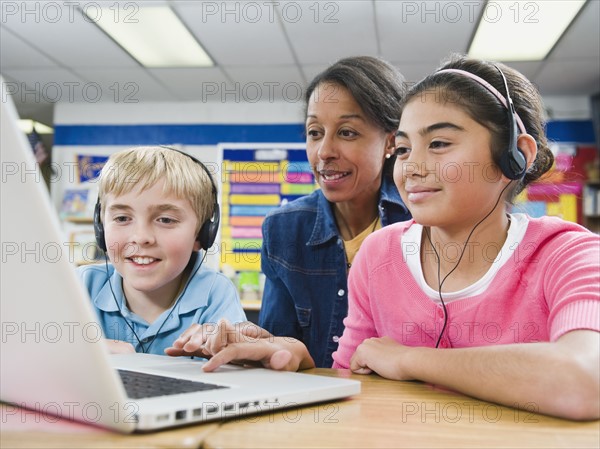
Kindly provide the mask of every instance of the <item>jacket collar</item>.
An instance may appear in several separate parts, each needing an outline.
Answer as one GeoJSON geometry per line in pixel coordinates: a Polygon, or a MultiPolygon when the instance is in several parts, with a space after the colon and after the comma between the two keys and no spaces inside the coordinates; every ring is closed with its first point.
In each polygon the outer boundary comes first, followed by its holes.
{"type": "MultiPolygon", "coordinates": [[[[319,245],[339,236],[339,232],[335,220],[331,203],[326,199],[321,190],[317,190],[317,211],[315,223],[310,237],[306,244],[308,246],[319,245]]],[[[380,215],[382,214],[382,206],[387,206],[389,204],[399,207],[407,213],[408,212],[393,181],[390,177],[383,175],[383,177],[378,204],[380,215]]]]}

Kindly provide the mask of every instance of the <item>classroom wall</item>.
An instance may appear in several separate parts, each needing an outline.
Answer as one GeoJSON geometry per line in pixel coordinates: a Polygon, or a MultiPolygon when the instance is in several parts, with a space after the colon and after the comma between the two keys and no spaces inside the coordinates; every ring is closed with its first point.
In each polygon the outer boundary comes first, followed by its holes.
{"type": "MultiPolygon", "coordinates": [[[[223,144],[262,144],[266,146],[276,144],[301,144],[306,140],[303,132],[304,106],[302,101],[290,102],[279,101],[254,103],[234,102],[217,102],[117,103],[58,103],[55,109],[55,130],[52,160],[57,173],[50,184],[52,200],[59,211],[64,201],[64,191],[72,185],[73,165],[78,155],[100,156],[129,146],[163,144],[175,145],[184,149],[213,167],[217,167],[215,174],[219,180],[223,144]]],[[[595,139],[591,116],[591,105],[588,97],[545,97],[545,105],[549,113],[547,130],[550,140],[557,142],[568,151],[573,151],[577,144],[593,144],[595,139]]],[[[218,261],[210,259],[210,265],[216,267],[218,261]]]]}

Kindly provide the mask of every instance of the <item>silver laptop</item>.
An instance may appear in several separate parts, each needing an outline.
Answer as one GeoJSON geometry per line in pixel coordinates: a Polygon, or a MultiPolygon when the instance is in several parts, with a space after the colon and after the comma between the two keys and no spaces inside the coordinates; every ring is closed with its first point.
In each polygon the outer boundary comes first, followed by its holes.
{"type": "Polygon", "coordinates": [[[360,382],[350,380],[227,365],[212,373],[202,373],[202,361],[145,354],[109,355],[87,293],[79,281],[69,260],[67,243],[61,235],[58,217],[51,204],[45,184],[36,169],[33,154],[24,134],[18,129],[16,110],[2,80],[0,161],[2,169],[0,204],[1,208],[1,298],[0,400],[20,406],[126,432],[151,430],[195,422],[225,418],[346,397],[360,393],[360,382]],[[131,384],[150,382],[156,386],[145,392],[126,393],[124,382],[131,384]]]}

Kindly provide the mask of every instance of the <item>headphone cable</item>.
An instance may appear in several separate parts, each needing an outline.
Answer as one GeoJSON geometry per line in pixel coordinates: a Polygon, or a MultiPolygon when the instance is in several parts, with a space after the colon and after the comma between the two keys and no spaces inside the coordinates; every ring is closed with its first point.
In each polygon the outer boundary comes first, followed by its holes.
{"type": "Polygon", "coordinates": [[[448,315],[447,308],[442,295],[442,286],[445,281],[457,268],[463,256],[469,241],[476,228],[491,215],[499,203],[502,196],[512,181],[510,181],[501,191],[493,207],[473,228],[469,234],[465,242],[458,260],[454,267],[446,275],[440,282],[441,272],[441,263],[439,255],[432,241],[428,227],[424,227],[427,238],[435,254],[437,263],[438,289],[439,298],[442,305],[444,316],[444,322],[436,343],[435,348],[438,348],[447,325],[448,319],[448,315]]]}
{"type": "Polygon", "coordinates": [[[144,347],[141,340],[127,318],[123,314],[113,289],[108,270],[108,258],[106,254],[104,254],[107,279],[113,298],[119,312],[132,332],[141,348],[143,353],[149,353],[150,348],[156,339],[166,322],[168,321],[180,300],[184,295],[191,281],[203,264],[207,256],[207,251],[204,251],[204,254],[198,266],[188,278],[183,290],[178,296],[169,313],[159,328],[150,342],[147,348],[144,347]]]}

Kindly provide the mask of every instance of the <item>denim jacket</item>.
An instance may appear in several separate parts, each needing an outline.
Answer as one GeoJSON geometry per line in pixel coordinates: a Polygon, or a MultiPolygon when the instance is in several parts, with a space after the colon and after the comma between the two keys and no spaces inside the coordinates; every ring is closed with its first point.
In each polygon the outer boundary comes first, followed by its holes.
{"type": "MultiPolygon", "coordinates": [[[[348,303],[346,259],[343,243],[335,222],[332,207],[321,191],[317,190],[309,195],[294,201],[273,211],[266,217],[262,227],[263,239],[261,263],[266,279],[259,321],[261,326],[276,336],[287,336],[299,339],[306,345],[317,367],[332,367],[332,353],[337,350],[338,341],[344,330],[343,320],[347,314],[348,303]]],[[[379,212],[382,226],[409,219],[410,215],[391,179],[385,177],[380,191],[379,212]]]]}

